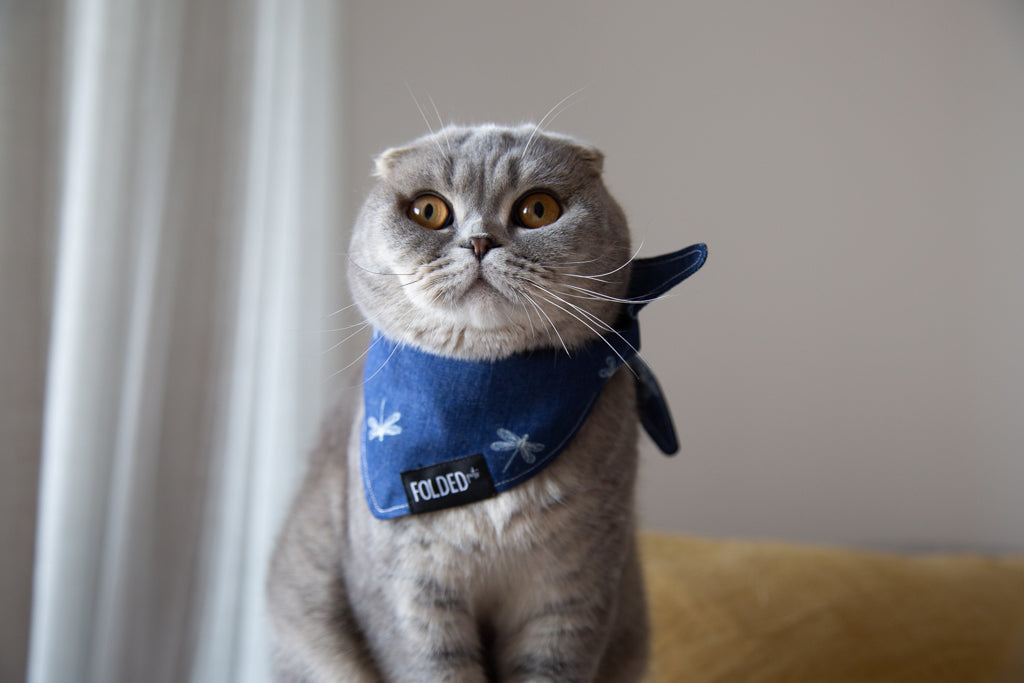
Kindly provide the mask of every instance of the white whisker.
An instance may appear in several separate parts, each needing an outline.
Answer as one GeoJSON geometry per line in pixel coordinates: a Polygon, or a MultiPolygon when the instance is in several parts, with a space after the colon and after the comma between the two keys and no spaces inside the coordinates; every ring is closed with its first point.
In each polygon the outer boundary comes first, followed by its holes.
{"type": "Polygon", "coordinates": [[[357,305],[356,303],[352,303],[345,306],[323,317],[327,318],[333,317],[357,305]]]}
{"type": "Polygon", "coordinates": [[[529,295],[523,292],[523,296],[533,305],[541,316],[546,319],[552,330],[554,331],[567,355],[571,356],[568,347],[565,343],[558,330],[549,316],[529,295]]]}
{"type": "Polygon", "coordinates": [[[369,377],[365,377],[361,384],[361,385],[365,385],[368,381],[372,380],[375,376],[381,372],[401,346],[402,345],[396,342],[394,348],[392,351],[378,369],[372,373],[369,377]]]}
{"type": "Polygon", "coordinates": [[[540,131],[542,126],[550,116],[553,120],[552,114],[564,103],[586,88],[584,85],[563,98],[550,109],[538,123],[529,137],[520,159],[524,159],[535,136],[540,131]]]}
{"type": "Polygon", "coordinates": [[[352,361],[341,369],[336,371],[323,380],[325,382],[338,375],[343,373],[364,358],[369,352],[383,337],[380,337],[368,345],[364,351],[352,361]]]}
{"type": "Polygon", "coordinates": [[[452,151],[449,133],[443,119],[440,114],[437,106],[431,95],[428,92],[427,96],[430,103],[438,120],[439,131],[444,133],[444,138],[449,155],[451,155],[452,151]]]}
{"type": "Polygon", "coordinates": [[[321,330],[321,332],[326,333],[333,333],[345,331],[351,329],[355,327],[361,327],[370,324],[368,320],[362,319],[364,320],[347,325],[338,328],[334,328],[321,330]]]}
{"type": "MultiPolygon", "coordinates": [[[[636,372],[630,367],[621,353],[596,329],[583,318],[576,314],[571,310],[563,307],[542,294],[541,296],[552,305],[561,310],[572,317],[585,326],[604,342],[620,360],[625,367],[629,368],[630,372],[636,376],[636,372]]],[[[571,307],[581,311],[579,308],[565,302],[571,307]]],[[[637,350],[633,349],[634,353],[637,350]]],[[[631,344],[629,348],[632,348],[631,344]]],[[[538,286],[534,283],[535,286],[538,286]]]]}
{"type": "Polygon", "coordinates": [[[612,326],[591,312],[566,300],[549,288],[541,285],[526,278],[520,278],[535,287],[543,291],[587,318],[599,327],[614,334],[629,347],[631,351],[639,356],[639,350],[617,330],[612,326]]]}
{"type": "Polygon", "coordinates": [[[615,297],[591,290],[566,283],[559,283],[559,286],[566,287],[583,293],[587,295],[585,298],[627,304],[644,303],[648,303],[659,300],[663,298],[667,298],[672,295],[661,295],[656,297],[645,299],[628,299],[615,297]]]}
{"type": "Polygon", "coordinates": [[[363,271],[371,274],[387,276],[411,276],[416,274],[415,272],[409,273],[394,273],[373,271],[357,263],[350,257],[348,259],[349,263],[363,271]]]}
{"type": "MultiPolygon", "coordinates": [[[[406,87],[415,105],[432,136],[436,135],[436,134],[429,120],[408,83],[406,83],[406,87]]],[[[439,142],[438,142],[435,137],[434,142],[438,149],[443,155],[444,151],[441,147],[439,142]]]]}
{"type": "Polygon", "coordinates": [[[608,280],[603,279],[597,276],[585,275],[581,274],[569,273],[562,273],[561,275],[565,277],[573,277],[591,280],[599,282],[606,284],[613,284],[613,282],[608,280]]]}
{"type": "Polygon", "coordinates": [[[579,265],[593,263],[602,259],[598,256],[597,258],[580,261],[575,261],[563,262],[557,265],[558,266],[552,265],[546,267],[557,269],[572,265],[579,265]]]}
{"type": "Polygon", "coordinates": [[[326,354],[336,349],[352,338],[361,334],[370,323],[365,321],[364,323],[360,324],[358,329],[324,351],[323,354],[326,354]]]}
{"type": "MultiPolygon", "coordinates": [[[[619,266],[613,269],[603,273],[591,274],[567,273],[560,273],[563,275],[567,275],[571,277],[577,277],[591,279],[607,283],[608,282],[600,279],[618,272],[622,270],[635,260],[644,245],[643,240],[638,247],[626,261],[619,266]]],[[[549,265],[544,267],[546,268],[558,271],[570,265],[577,265],[591,263],[600,260],[598,257],[587,261],[567,262],[556,265],[549,265]]]]}
{"type": "Polygon", "coordinates": [[[593,275],[593,277],[605,277],[620,271],[630,264],[631,262],[635,260],[640,251],[644,245],[642,240],[641,243],[628,260],[618,267],[610,271],[593,275]]]}

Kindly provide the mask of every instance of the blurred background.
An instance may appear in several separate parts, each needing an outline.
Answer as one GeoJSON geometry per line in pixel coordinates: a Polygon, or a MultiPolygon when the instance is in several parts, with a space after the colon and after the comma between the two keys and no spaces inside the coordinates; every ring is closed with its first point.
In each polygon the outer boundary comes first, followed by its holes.
{"type": "Polygon", "coordinates": [[[642,257],[708,242],[709,264],[670,297],[644,309],[644,353],[669,395],[683,447],[673,460],[642,441],[641,514],[646,527],[689,534],[772,538],[906,550],[1024,551],[1024,133],[1024,5],[1018,2],[467,2],[167,0],[140,3],[7,0],[0,4],[0,531],[0,680],[50,681],[267,681],[267,643],[260,596],[267,553],[302,469],[323,405],[356,379],[340,370],[363,350],[345,332],[344,245],[376,152],[448,123],[547,121],[544,127],[581,137],[606,151],[605,180],[628,214],[642,257]]]}

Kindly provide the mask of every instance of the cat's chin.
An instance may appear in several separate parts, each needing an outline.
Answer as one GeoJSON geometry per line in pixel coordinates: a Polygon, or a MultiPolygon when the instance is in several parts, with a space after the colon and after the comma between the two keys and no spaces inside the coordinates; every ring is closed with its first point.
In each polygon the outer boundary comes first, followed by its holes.
{"type": "Polygon", "coordinates": [[[392,325],[382,320],[375,321],[375,325],[387,335],[397,341],[414,345],[428,352],[471,360],[495,360],[543,346],[548,337],[539,337],[536,325],[499,292],[482,281],[467,290],[454,305],[442,306],[437,304],[425,309],[420,307],[420,313],[411,324],[407,318],[392,325]]]}
{"type": "Polygon", "coordinates": [[[484,332],[494,332],[515,324],[523,315],[523,299],[507,286],[502,275],[482,269],[465,270],[448,283],[446,295],[440,298],[429,290],[414,290],[407,292],[414,303],[428,311],[430,315],[440,318],[442,322],[461,329],[470,328],[484,332]]]}
{"type": "Polygon", "coordinates": [[[475,325],[482,327],[495,327],[503,318],[507,324],[507,319],[512,307],[510,299],[490,282],[482,278],[478,278],[467,288],[456,305],[456,312],[469,317],[475,325]]]}
{"type": "Polygon", "coordinates": [[[521,329],[515,322],[521,314],[507,297],[490,284],[483,280],[478,280],[467,290],[453,306],[442,309],[438,312],[452,328],[471,331],[484,335],[502,332],[508,332],[510,328],[521,329]]]}
{"type": "Polygon", "coordinates": [[[430,353],[469,360],[496,360],[536,348],[537,344],[520,329],[509,326],[507,322],[504,326],[495,328],[480,328],[475,326],[451,323],[420,330],[404,329],[393,335],[397,341],[410,344],[430,353]]]}

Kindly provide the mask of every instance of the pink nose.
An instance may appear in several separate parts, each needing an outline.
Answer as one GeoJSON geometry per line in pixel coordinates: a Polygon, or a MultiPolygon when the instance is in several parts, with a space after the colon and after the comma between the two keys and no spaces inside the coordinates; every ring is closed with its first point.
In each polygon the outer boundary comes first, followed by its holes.
{"type": "Polygon", "coordinates": [[[486,254],[493,246],[493,240],[488,236],[475,236],[470,238],[471,248],[472,248],[477,259],[482,260],[486,254]]]}

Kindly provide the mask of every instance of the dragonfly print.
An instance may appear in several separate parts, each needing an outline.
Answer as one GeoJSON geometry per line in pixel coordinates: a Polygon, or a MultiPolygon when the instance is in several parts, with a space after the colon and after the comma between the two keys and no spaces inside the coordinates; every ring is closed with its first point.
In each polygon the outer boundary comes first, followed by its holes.
{"type": "Polygon", "coordinates": [[[615,358],[608,356],[605,360],[605,367],[604,367],[598,371],[598,377],[605,379],[609,379],[614,375],[618,368],[618,364],[615,358]]]}
{"type": "Polygon", "coordinates": [[[394,436],[402,433],[402,427],[397,424],[401,417],[401,413],[393,412],[385,421],[384,414],[384,410],[386,399],[381,401],[379,419],[373,416],[367,417],[368,435],[369,440],[377,439],[382,442],[385,436],[394,436]]]}
{"type": "Polygon", "coordinates": [[[536,454],[544,449],[544,444],[529,441],[529,433],[520,436],[509,430],[500,427],[496,434],[503,440],[494,442],[490,445],[492,450],[503,452],[511,451],[512,453],[503,469],[503,473],[507,471],[517,456],[521,457],[526,464],[533,464],[536,460],[536,454]]]}

